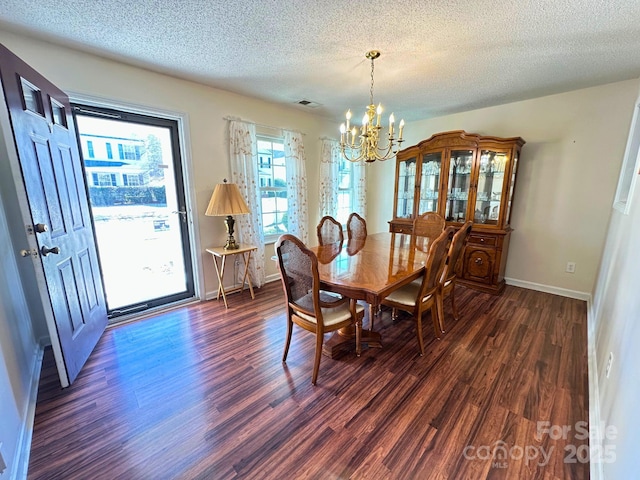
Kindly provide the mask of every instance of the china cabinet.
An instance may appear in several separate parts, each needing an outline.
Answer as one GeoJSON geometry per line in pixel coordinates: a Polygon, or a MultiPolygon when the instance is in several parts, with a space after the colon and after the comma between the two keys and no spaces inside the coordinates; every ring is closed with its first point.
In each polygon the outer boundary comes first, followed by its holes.
{"type": "Polygon", "coordinates": [[[435,211],[442,215],[449,225],[459,227],[469,219],[474,223],[462,260],[460,283],[491,293],[500,293],[504,287],[504,274],[511,231],[511,209],[521,148],[525,142],[521,137],[501,138],[467,133],[463,131],[452,131],[437,134],[397,153],[394,200],[394,216],[390,223],[390,232],[411,233],[413,222],[416,216],[427,211],[435,211]]]}

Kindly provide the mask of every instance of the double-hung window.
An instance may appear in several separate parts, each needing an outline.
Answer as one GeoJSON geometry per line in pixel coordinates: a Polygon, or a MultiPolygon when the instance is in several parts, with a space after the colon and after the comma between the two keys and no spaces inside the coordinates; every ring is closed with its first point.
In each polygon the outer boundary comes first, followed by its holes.
{"type": "Polygon", "coordinates": [[[262,226],[265,239],[269,241],[284,233],[288,233],[288,204],[287,177],[284,150],[284,142],[282,138],[257,136],[258,161],[258,186],[260,193],[262,216],[262,226]]]}

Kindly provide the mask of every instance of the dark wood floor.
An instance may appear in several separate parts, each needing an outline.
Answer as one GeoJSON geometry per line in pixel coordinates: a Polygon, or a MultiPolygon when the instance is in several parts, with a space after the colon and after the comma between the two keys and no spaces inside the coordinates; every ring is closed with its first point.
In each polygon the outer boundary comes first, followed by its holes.
{"type": "Polygon", "coordinates": [[[317,387],[311,385],[313,335],[295,328],[287,365],[281,363],[285,326],[281,284],[272,282],[258,291],[254,302],[246,293],[229,296],[229,311],[220,302],[212,301],[107,330],[76,382],[68,389],[60,390],[51,352],[46,351],[40,384],[29,468],[29,479],[348,479],[529,479],[589,478],[588,463],[580,463],[588,441],[576,432],[576,424],[588,421],[586,302],[508,286],[499,298],[458,286],[460,321],[452,322],[447,305],[449,331],[438,341],[428,328],[425,333],[427,356],[419,357],[412,318],[406,316],[393,323],[388,310],[375,322],[384,339],[384,348],[365,350],[360,358],[348,353],[335,361],[323,356],[317,387]]]}

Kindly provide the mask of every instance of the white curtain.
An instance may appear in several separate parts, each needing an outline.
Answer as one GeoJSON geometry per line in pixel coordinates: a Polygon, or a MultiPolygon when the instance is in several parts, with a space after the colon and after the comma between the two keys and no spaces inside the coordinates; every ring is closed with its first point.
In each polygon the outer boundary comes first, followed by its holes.
{"type": "MultiPolygon", "coordinates": [[[[235,120],[230,120],[229,125],[230,157],[232,182],[237,184],[248,206],[251,213],[246,215],[239,215],[235,216],[238,237],[241,243],[255,245],[258,250],[252,254],[252,259],[249,265],[249,273],[254,286],[261,287],[265,282],[265,256],[264,239],[262,225],[261,202],[259,197],[256,130],[254,124],[235,120]]],[[[242,272],[238,272],[241,281],[242,272]]]]}
{"type": "Polygon", "coordinates": [[[283,130],[284,142],[284,151],[287,174],[288,206],[288,232],[296,236],[306,244],[308,240],[307,186],[304,147],[302,140],[302,135],[298,132],[283,130]]]}
{"type": "Polygon", "coordinates": [[[339,145],[337,141],[329,139],[322,139],[321,152],[319,182],[320,186],[319,195],[319,209],[320,217],[329,215],[335,217],[338,209],[338,184],[339,162],[339,145]]]}
{"type": "MultiPolygon", "coordinates": [[[[327,215],[336,216],[338,209],[339,168],[341,152],[338,141],[323,138],[321,147],[319,205],[320,217],[327,215]]],[[[353,183],[352,200],[353,211],[366,218],[366,166],[365,162],[356,162],[351,164],[352,166],[353,183]]]]}
{"type": "Polygon", "coordinates": [[[353,180],[354,192],[353,205],[354,211],[366,219],[366,169],[368,164],[364,162],[357,162],[353,164],[353,180]]]}

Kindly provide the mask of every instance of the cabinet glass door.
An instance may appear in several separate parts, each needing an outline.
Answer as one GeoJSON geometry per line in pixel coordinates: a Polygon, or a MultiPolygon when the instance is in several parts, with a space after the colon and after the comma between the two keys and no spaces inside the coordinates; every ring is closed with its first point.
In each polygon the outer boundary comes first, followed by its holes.
{"type": "Polygon", "coordinates": [[[474,223],[493,225],[497,225],[499,218],[501,209],[505,167],[508,157],[508,153],[488,150],[482,150],[479,162],[479,170],[474,219],[474,223]]]}
{"type": "Polygon", "coordinates": [[[465,222],[467,218],[467,208],[469,195],[471,171],[473,163],[473,150],[453,150],[450,155],[448,183],[446,204],[445,219],[448,221],[465,222]]]}
{"type": "Polygon", "coordinates": [[[518,163],[518,156],[519,152],[517,150],[513,159],[511,171],[511,178],[509,184],[508,190],[507,207],[507,212],[505,218],[507,224],[510,224],[510,216],[513,197],[513,194],[518,163]]]}
{"type": "Polygon", "coordinates": [[[410,218],[413,216],[415,188],[416,184],[416,165],[417,161],[416,156],[402,161],[398,162],[397,194],[396,205],[397,205],[396,218],[410,218]]]}
{"type": "Polygon", "coordinates": [[[423,213],[433,211],[438,212],[438,205],[440,182],[440,171],[442,160],[442,152],[435,152],[423,155],[421,170],[421,177],[420,198],[418,215],[423,213]]]}

